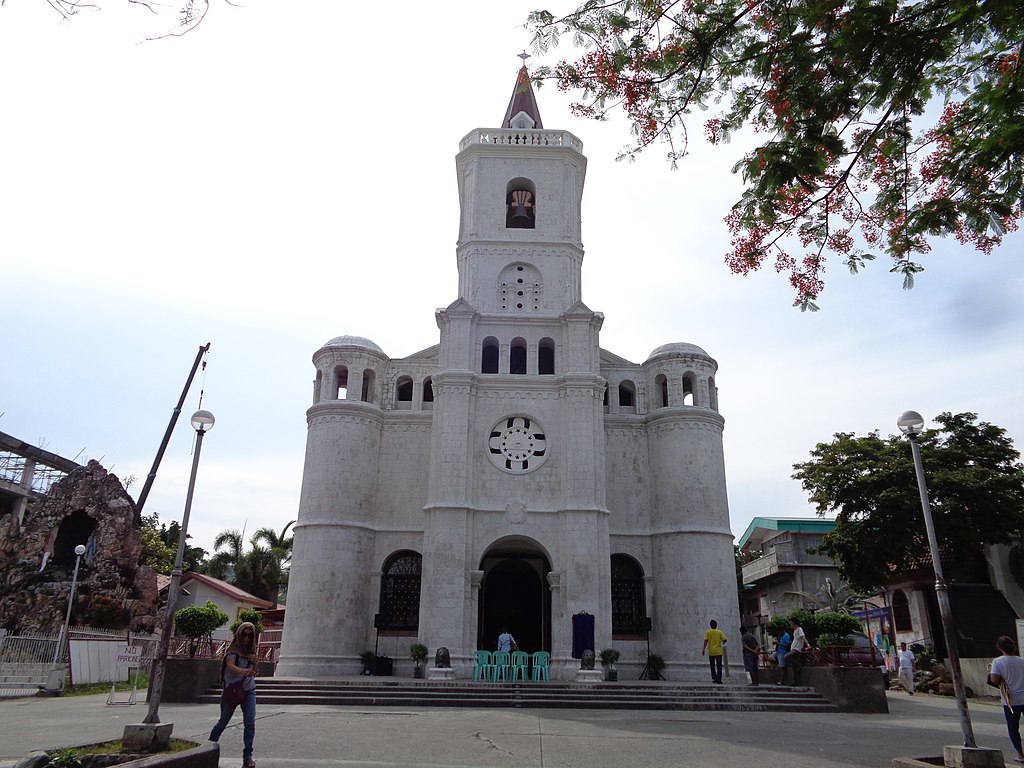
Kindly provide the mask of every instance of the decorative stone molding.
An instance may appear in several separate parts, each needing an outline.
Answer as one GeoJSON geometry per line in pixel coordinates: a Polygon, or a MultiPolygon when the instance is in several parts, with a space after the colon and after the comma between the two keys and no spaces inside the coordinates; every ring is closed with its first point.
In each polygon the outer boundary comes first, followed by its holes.
{"type": "Polygon", "coordinates": [[[527,504],[520,502],[506,504],[505,513],[506,520],[510,525],[515,524],[521,524],[525,522],[527,513],[527,504]]]}

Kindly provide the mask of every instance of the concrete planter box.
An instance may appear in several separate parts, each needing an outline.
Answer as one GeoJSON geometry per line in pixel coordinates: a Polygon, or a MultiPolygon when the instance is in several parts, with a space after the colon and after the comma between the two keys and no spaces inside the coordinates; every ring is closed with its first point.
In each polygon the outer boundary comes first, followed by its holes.
{"type": "MultiPolygon", "coordinates": [[[[86,755],[81,758],[83,767],[88,768],[116,765],[120,768],[219,768],[219,744],[212,742],[205,742],[191,749],[173,753],[165,753],[136,758],[122,762],[114,762],[110,759],[118,757],[111,755],[86,755]]],[[[16,768],[41,768],[49,762],[51,756],[41,751],[32,753],[16,763],[16,768]]]]}
{"type": "MultiPolygon", "coordinates": [[[[216,659],[182,658],[174,657],[167,660],[161,703],[193,703],[209,688],[219,683],[222,660],[216,659]]],[[[272,662],[259,662],[258,675],[262,677],[272,677],[274,673],[274,666],[272,662]]],[[[151,666],[150,675],[151,682],[153,677],[151,666]]],[[[149,701],[149,690],[145,699],[149,701]]]]}
{"type": "MultiPolygon", "coordinates": [[[[842,711],[858,713],[889,713],[882,673],[879,669],[872,667],[851,667],[805,666],[800,669],[797,685],[814,688],[842,711]]],[[[780,672],[777,668],[761,670],[761,684],[773,684],[781,679],[780,672]]]]}

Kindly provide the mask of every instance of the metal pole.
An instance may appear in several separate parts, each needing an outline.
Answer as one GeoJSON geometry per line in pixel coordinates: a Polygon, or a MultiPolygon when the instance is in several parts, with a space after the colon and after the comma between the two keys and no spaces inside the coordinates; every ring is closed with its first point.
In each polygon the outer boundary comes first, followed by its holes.
{"type": "Polygon", "coordinates": [[[72,581],[65,620],[59,637],[52,664],[55,669],[68,631],[74,596],[81,557],[76,551],[76,558],[72,581]]]}
{"type": "Polygon", "coordinates": [[[203,355],[210,350],[211,345],[208,341],[206,345],[200,347],[193,365],[178,402],[174,409],[153,464],[136,503],[136,511],[141,514],[156,476],[157,471],[167,446],[186,397],[203,355]]]}
{"type": "Polygon", "coordinates": [[[182,572],[181,568],[182,564],[188,524],[196,478],[198,464],[205,430],[197,430],[197,441],[180,531],[174,567],[171,576],[163,628],[158,648],[150,690],[148,714],[142,722],[146,724],[160,723],[158,712],[162,691],[171,634],[173,629],[174,610],[180,586],[182,572]]]}
{"type": "Polygon", "coordinates": [[[946,644],[963,738],[965,747],[973,748],[977,747],[970,716],[957,646],[957,640],[953,625],[947,586],[943,575],[938,544],[934,528],[921,456],[916,433],[911,431],[907,433],[910,442],[931,555],[936,578],[935,587],[946,644]]]}

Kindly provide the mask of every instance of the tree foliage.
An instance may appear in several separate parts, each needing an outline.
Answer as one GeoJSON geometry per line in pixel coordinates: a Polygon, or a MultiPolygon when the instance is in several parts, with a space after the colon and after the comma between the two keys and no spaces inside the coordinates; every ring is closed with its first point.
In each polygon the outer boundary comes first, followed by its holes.
{"type": "MultiPolygon", "coordinates": [[[[808,461],[794,465],[794,478],[800,480],[819,514],[836,513],[836,529],[826,534],[817,551],[835,560],[840,574],[854,590],[868,594],[885,585],[893,573],[930,566],[930,554],[909,441],[897,436],[882,437],[875,431],[861,438],[849,433],[837,433],[831,443],[818,443],[808,461]]],[[[982,545],[1007,542],[1024,532],[1024,470],[1012,442],[1001,427],[978,421],[976,413],[953,414],[946,412],[935,418],[938,428],[925,431],[918,437],[936,535],[943,560],[947,578],[954,580],[977,569],[982,545]]]]}
{"type": "Polygon", "coordinates": [[[294,521],[287,524],[279,534],[268,528],[259,529],[251,538],[249,551],[245,551],[242,533],[237,530],[225,530],[218,534],[214,541],[215,552],[206,565],[206,573],[218,579],[225,580],[259,598],[277,603],[281,586],[286,584],[286,565],[290,559],[293,537],[286,535],[294,521]]]}
{"type": "Polygon", "coordinates": [[[194,656],[197,648],[203,639],[209,639],[213,631],[227,622],[229,617],[212,601],[208,601],[202,606],[189,606],[174,613],[174,627],[178,633],[190,638],[189,649],[190,657],[194,656]]]}
{"type": "Polygon", "coordinates": [[[158,527],[158,515],[143,515],[141,530],[143,549],[140,563],[153,567],[158,573],[169,574],[173,568],[176,554],[175,549],[165,542],[158,527]]]}
{"type": "Polygon", "coordinates": [[[783,616],[776,616],[765,625],[765,630],[772,636],[779,638],[786,632],[791,632],[791,623],[793,618],[798,619],[810,645],[816,645],[819,637],[826,636],[830,638],[843,637],[848,634],[862,631],[862,625],[860,621],[849,614],[829,611],[813,612],[807,609],[796,609],[783,616]]]}
{"type": "Polygon", "coordinates": [[[932,236],[953,235],[987,253],[1019,222],[1024,188],[1024,77],[1021,66],[1024,8],[1017,0],[620,0],[589,0],[560,18],[543,9],[529,16],[536,51],[546,53],[566,34],[586,52],[576,60],[537,69],[535,78],[554,78],[561,89],[583,92],[576,113],[599,119],[620,108],[631,122],[634,139],[622,154],[627,157],[664,139],[673,164],[688,152],[687,118],[695,110],[715,110],[703,127],[711,144],[726,142],[743,126],[752,126],[765,139],[735,165],[747,187],[726,218],[733,240],[726,261],[732,271],[745,275],[769,261],[788,276],[800,307],[810,310],[822,289],[826,256],[836,256],[854,273],[883,250],[909,289],[932,236]]]}

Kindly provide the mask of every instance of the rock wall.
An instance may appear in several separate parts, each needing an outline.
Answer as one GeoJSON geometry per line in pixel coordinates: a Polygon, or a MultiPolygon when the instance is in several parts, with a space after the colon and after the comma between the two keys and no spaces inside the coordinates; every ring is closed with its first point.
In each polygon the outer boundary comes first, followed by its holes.
{"type": "Polygon", "coordinates": [[[133,501],[117,477],[92,460],[87,465],[72,472],[52,486],[46,497],[29,505],[21,527],[13,513],[0,516],[0,626],[18,635],[50,635],[58,633],[64,620],[75,562],[74,547],[85,544],[87,550],[81,560],[71,622],[151,632],[156,622],[158,596],[155,570],[140,564],[143,549],[140,520],[133,501]]]}

